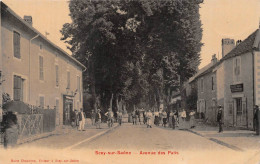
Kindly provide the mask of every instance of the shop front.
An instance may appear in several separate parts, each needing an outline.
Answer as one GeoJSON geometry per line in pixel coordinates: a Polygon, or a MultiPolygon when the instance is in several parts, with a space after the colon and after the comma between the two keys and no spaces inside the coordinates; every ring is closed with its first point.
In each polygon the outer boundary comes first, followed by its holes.
{"type": "Polygon", "coordinates": [[[71,125],[72,120],[73,106],[73,97],[68,95],[64,95],[63,98],[63,125],[71,125]]]}

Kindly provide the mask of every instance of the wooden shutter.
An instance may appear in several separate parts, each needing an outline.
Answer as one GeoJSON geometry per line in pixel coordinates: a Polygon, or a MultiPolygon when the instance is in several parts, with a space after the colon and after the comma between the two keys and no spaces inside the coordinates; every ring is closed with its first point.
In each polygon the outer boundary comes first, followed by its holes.
{"type": "Polygon", "coordinates": [[[44,97],[42,96],[40,96],[40,105],[43,109],[44,107],[44,97]]]}
{"type": "Polygon", "coordinates": [[[67,72],[67,88],[70,89],[70,72],[67,72]]]}
{"type": "Polygon", "coordinates": [[[56,78],[56,86],[59,86],[59,69],[58,65],[55,66],[56,78]]]}
{"type": "Polygon", "coordinates": [[[21,59],[19,58],[21,58],[20,53],[20,34],[18,32],[14,31],[13,34],[13,47],[14,57],[21,59]]]}
{"type": "Polygon", "coordinates": [[[43,67],[43,57],[41,56],[39,56],[39,76],[40,80],[44,80],[44,76],[43,67]]]}
{"type": "Polygon", "coordinates": [[[21,95],[22,95],[21,91],[22,85],[22,81],[21,77],[15,75],[14,78],[14,86],[13,90],[14,92],[14,96],[13,94],[14,101],[20,101],[21,99],[21,95]]]}

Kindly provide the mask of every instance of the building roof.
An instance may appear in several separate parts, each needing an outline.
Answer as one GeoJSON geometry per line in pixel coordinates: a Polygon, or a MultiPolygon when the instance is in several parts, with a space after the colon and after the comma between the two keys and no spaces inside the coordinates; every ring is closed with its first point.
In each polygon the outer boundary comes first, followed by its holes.
{"type": "Polygon", "coordinates": [[[256,37],[257,34],[259,30],[257,30],[250,35],[243,41],[232,50],[219,61],[221,62],[225,60],[233,57],[238,56],[245,53],[250,52],[252,51],[254,47],[253,47],[256,37]]]}
{"type": "Polygon", "coordinates": [[[255,31],[250,35],[243,41],[232,50],[219,61],[217,63],[213,64],[212,62],[207,65],[201,69],[200,68],[199,72],[189,79],[189,83],[193,81],[199,77],[200,77],[212,71],[212,69],[219,65],[220,64],[224,61],[233,57],[241,55],[246,53],[249,52],[253,51],[255,48],[259,48],[260,36],[260,30],[258,29],[255,31]]]}
{"type": "Polygon", "coordinates": [[[202,68],[200,69],[199,70],[194,76],[189,79],[189,83],[193,81],[199,77],[209,72],[210,69],[211,71],[211,68],[217,63],[213,64],[212,62],[202,68]]]}
{"type": "Polygon", "coordinates": [[[77,65],[81,67],[85,72],[86,68],[82,63],[81,63],[77,60],[62,49],[56,45],[48,39],[36,29],[32,26],[29,24],[18,15],[4,3],[1,0],[1,11],[3,8],[6,12],[7,11],[16,18],[27,27],[32,31],[39,35],[39,37],[40,37],[56,49],[61,52],[61,54],[70,59],[77,65]]]}

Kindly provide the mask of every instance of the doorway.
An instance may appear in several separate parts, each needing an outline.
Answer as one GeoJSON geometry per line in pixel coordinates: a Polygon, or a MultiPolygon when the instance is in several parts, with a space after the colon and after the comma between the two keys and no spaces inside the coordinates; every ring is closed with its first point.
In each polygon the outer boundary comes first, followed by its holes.
{"type": "Polygon", "coordinates": [[[71,120],[72,122],[71,118],[71,114],[73,111],[73,100],[69,98],[64,96],[64,100],[63,113],[63,124],[66,125],[71,125],[71,120]]]}
{"type": "Polygon", "coordinates": [[[244,100],[241,98],[234,98],[234,114],[235,126],[242,127],[246,126],[247,125],[247,121],[246,120],[247,114],[246,101],[242,101],[244,100]]]}

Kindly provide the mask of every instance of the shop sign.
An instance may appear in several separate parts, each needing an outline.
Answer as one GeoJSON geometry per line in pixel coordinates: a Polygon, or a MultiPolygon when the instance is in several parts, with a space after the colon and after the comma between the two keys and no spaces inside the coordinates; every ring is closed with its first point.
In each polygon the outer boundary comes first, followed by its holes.
{"type": "Polygon", "coordinates": [[[232,93],[237,92],[243,92],[243,82],[242,84],[230,85],[230,88],[232,93]]]}

